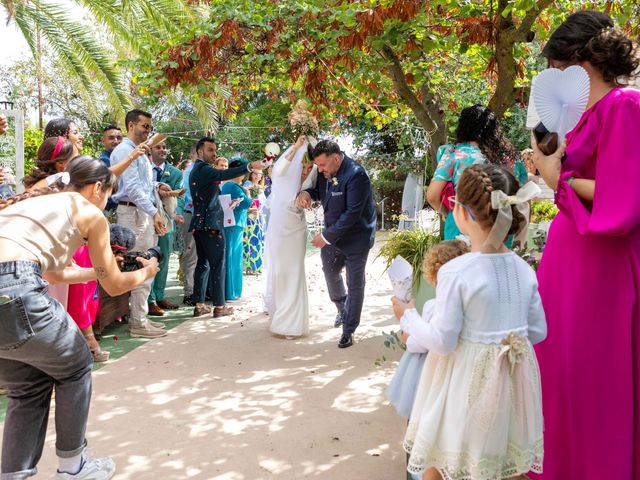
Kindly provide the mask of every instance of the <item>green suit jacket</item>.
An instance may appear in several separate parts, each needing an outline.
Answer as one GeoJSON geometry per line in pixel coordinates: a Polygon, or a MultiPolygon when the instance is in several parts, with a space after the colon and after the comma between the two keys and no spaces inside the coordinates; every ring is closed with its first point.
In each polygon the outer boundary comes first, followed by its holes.
{"type": "MultiPolygon", "coordinates": [[[[172,165],[166,160],[164,164],[164,169],[160,181],[169,185],[172,190],[178,190],[183,188],[183,177],[182,173],[179,169],[172,165]]],[[[182,195],[177,198],[178,205],[175,213],[182,215],[183,214],[184,200],[184,195],[182,195]]]]}

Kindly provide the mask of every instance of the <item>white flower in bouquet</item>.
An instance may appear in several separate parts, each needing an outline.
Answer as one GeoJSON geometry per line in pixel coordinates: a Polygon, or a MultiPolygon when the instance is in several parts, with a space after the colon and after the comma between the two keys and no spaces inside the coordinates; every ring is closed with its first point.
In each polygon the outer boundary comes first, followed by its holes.
{"type": "Polygon", "coordinates": [[[303,100],[299,100],[288,116],[294,135],[297,139],[300,135],[313,136],[317,136],[319,127],[318,126],[318,122],[314,115],[308,110],[307,102],[303,100]]]}

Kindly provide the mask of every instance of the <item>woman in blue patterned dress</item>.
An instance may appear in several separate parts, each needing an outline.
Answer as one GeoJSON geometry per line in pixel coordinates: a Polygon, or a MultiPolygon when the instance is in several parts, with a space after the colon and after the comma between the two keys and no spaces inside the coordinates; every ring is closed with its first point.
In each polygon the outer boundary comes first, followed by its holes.
{"type": "Polygon", "coordinates": [[[244,235],[244,249],[243,264],[245,272],[251,274],[258,274],[262,272],[265,223],[264,220],[263,210],[265,205],[264,184],[264,177],[262,172],[251,172],[244,186],[249,189],[252,194],[253,202],[251,209],[250,208],[244,235]]]}
{"type": "MultiPolygon", "coordinates": [[[[462,173],[466,167],[476,164],[490,163],[504,167],[514,174],[521,184],[527,182],[527,173],[516,149],[503,134],[496,116],[489,108],[478,105],[462,109],[456,130],[456,143],[444,145],[439,148],[437,154],[437,167],[427,191],[427,201],[434,209],[446,217],[444,236],[445,240],[453,239],[460,234],[459,230],[448,206],[441,198],[451,182],[454,190],[462,173]]],[[[456,192],[451,191],[451,196],[456,192]]]]}
{"type": "MultiPolygon", "coordinates": [[[[234,300],[242,296],[243,278],[242,264],[243,250],[243,234],[246,226],[247,218],[247,212],[251,205],[252,201],[246,191],[241,185],[244,175],[238,177],[227,181],[222,185],[221,192],[224,195],[230,195],[232,202],[235,225],[231,226],[224,226],[225,232],[224,233],[226,244],[226,271],[225,294],[226,300],[234,300]]],[[[236,158],[231,160],[229,164],[230,169],[235,168],[243,164],[241,159],[236,158]]]]}

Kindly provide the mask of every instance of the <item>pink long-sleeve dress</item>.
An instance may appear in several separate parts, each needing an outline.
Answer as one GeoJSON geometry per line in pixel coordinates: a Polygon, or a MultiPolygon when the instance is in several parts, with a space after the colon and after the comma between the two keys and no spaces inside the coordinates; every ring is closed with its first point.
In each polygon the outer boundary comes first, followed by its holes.
{"type": "Polygon", "coordinates": [[[566,159],[562,167],[556,200],[559,212],[550,229],[548,241],[538,273],[539,288],[548,324],[548,339],[536,347],[542,378],[545,453],[543,474],[535,477],[547,480],[596,480],[613,479],[640,480],[640,146],[640,91],[616,87],[585,113],[576,127],[567,137],[566,159]],[[595,194],[592,207],[585,205],[566,182],[570,176],[596,180],[595,194]]]}
{"type": "MultiPolygon", "coordinates": [[[[95,321],[99,306],[99,296],[97,293],[97,281],[90,281],[85,283],[69,285],[69,291],[67,311],[81,329],[91,326],[95,321]]],[[[91,268],[92,264],[90,259],[88,247],[85,245],[79,248],[73,255],[73,260],[81,267],[86,267],[91,268]]]]}

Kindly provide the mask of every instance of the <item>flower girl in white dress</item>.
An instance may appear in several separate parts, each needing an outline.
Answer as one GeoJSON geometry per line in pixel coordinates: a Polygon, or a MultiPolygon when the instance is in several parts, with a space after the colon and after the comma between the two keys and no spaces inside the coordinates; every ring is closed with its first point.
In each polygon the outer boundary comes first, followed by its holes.
{"type": "Polygon", "coordinates": [[[523,213],[538,186],[527,184],[519,190],[513,175],[493,165],[476,165],[466,169],[458,182],[453,215],[458,226],[471,240],[471,252],[449,261],[439,270],[434,311],[428,323],[421,321],[410,307],[394,298],[394,311],[403,321],[410,334],[418,338],[429,351],[423,370],[403,445],[409,454],[408,472],[422,475],[424,480],[444,479],[475,480],[520,479],[529,471],[541,472],[543,456],[543,425],[539,371],[532,345],[546,338],[546,323],[537,286],[535,273],[526,262],[502,245],[508,234],[514,234],[527,225],[523,213]]]}

